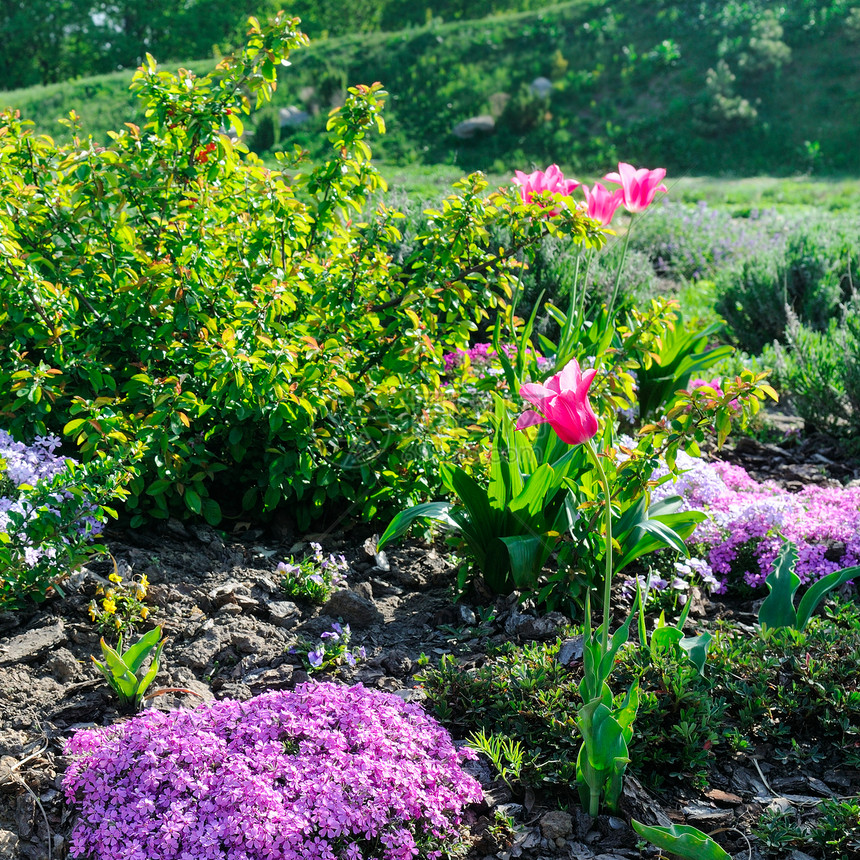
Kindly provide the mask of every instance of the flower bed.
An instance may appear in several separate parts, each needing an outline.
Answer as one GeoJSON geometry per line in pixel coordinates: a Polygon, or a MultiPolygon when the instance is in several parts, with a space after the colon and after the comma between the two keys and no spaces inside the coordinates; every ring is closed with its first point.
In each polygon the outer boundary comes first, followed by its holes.
{"type": "Polygon", "coordinates": [[[112,728],[79,731],[67,742],[66,751],[73,759],[64,779],[65,793],[80,814],[72,837],[72,854],[108,860],[195,860],[222,858],[237,860],[320,858],[437,858],[457,848],[459,815],[466,804],[481,799],[480,785],[459,768],[462,760],[475,754],[454,749],[449,736],[416,705],[405,704],[395,696],[354,686],[310,683],[289,692],[271,692],[242,703],[226,700],[189,711],[150,711],[112,728]]]}
{"type": "Polygon", "coordinates": [[[699,545],[719,583],[716,592],[721,593],[730,585],[744,583],[753,590],[764,585],[782,542],[780,534],[797,545],[799,557],[796,572],[803,583],[814,581],[832,572],[860,563],[860,488],[835,488],[810,485],[798,493],[790,493],[771,481],[758,483],[742,467],[719,461],[710,462],[680,455],[677,462],[686,472],[674,483],[666,483],[655,491],[655,499],[675,494],[682,495],[690,508],[706,512],[709,518],[698,526],[690,542],[699,545]]]}

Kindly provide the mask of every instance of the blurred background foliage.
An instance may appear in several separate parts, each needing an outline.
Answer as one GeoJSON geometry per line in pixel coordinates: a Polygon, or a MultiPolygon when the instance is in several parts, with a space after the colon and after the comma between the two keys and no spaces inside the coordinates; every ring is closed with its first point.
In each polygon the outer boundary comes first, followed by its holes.
{"type": "Polygon", "coordinates": [[[666,165],[673,172],[753,174],[833,173],[854,171],[859,83],[856,59],[860,37],[860,9],[849,0],[714,2],[710,0],[628,0],[616,3],[580,0],[550,6],[540,0],[294,0],[146,0],[5,0],[0,15],[0,104],[20,109],[41,131],[63,137],[56,120],[74,108],[97,140],[106,140],[108,130],[139,119],[128,89],[131,71],[149,52],[166,65],[188,64],[201,73],[243,40],[248,14],[264,18],[282,6],[300,18],[313,43],[283,75],[273,106],[254,119],[258,134],[248,136],[254,150],[265,153],[299,144],[320,158],[327,144],[322,130],[330,108],[342,102],[348,85],[381,81],[392,95],[385,113],[389,130],[374,154],[390,164],[455,164],[462,168],[500,171],[554,161],[577,170],[603,171],[617,159],[666,165]],[[458,122],[484,116],[484,125],[467,140],[452,134],[458,122]]]}

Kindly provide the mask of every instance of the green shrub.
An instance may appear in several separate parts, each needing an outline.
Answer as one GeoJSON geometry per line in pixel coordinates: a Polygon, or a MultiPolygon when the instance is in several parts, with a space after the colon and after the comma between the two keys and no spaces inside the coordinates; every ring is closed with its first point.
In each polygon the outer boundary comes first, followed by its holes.
{"type": "MultiPolygon", "coordinates": [[[[0,187],[6,205],[0,214],[0,335],[6,348],[0,357],[0,407],[11,431],[22,437],[64,431],[84,459],[137,442],[145,449],[129,487],[128,505],[136,525],[146,516],[201,515],[210,523],[289,502],[300,528],[332,509],[373,515],[381,505],[428,495],[437,487],[439,461],[452,458],[467,434],[452,418],[458,397],[456,385],[443,389],[443,353],[466,343],[473,329],[492,314],[510,315],[505,304],[520,267],[516,257],[537,245],[549,227],[513,193],[488,197],[482,175],[468,177],[432,212],[407,258],[397,261],[383,249],[398,240],[400,214],[372,196],[385,185],[371,162],[366,133],[383,126],[381,85],[351,88],[345,105],[327,121],[333,153],[316,167],[282,155],[283,171],[272,171],[218,129],[228,123],[241,135],[251,96],[264,105],[276,83],[276,65],[305,41],[293,21],[282,18],[262,29],[254,22],[248,47],[206,76],[160,72],[150,57],[133,81],[150,121],[144,130],[130,124],[105,150],[77,136],[71,144],[59,147],[7,112],[0,141],[0,187]],[[506,250],[490,244],[490,229],[510,235],[506,250]]],[[[597,243],[596,224],[568,211],[551,225],[555,234],[597,243]]]]}
{"type": "Polygon", "coordinates": [[[822,218],[809,224],[787,225],[789,234],[782,247],[778,246],[743,261],[739,269],[727,268],[717,275],[718,300],[717,311],[725,318],[741,348],[758,354],[766,344],[785,340],[789,311],[794,312],[801,322],[817,331],[825,331],[831,321],[839,316],[840,306],[851,295],[851,276],[860,261],[857,245],[858,232],[829,219],[822,218]]]}
{"type": "Polygon", "coordinates": [[[809,428],[826,432],[837,438],[854,438],[860,431],[860,312],[853,303],[839,320],[831,320],[825,332],[816,331],[800,322],[794,314],[789,312],[784,344],[776,343],[765,351],[763,359],[773,367],[774,379],[786,399],[792,404],[809,428]]]}

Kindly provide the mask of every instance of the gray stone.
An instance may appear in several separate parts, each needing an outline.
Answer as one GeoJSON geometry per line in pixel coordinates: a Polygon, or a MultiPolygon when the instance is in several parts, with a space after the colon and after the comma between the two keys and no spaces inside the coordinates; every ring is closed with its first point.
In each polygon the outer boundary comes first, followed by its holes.
{"type": "Polygon", "coordinates": [[[63,681],[73,680],[80,673],[80,666],[77,660],[71,652],[65,648],[59,648],[56,652],[52,653],[47,661],[46,665],[48,669],[58,680],[63,681]]]}
{"type": "Polygon", "coordinates": [[[267,643],[262,637],[252,634],[247,634],[239,633],[233,639],[231,643],[240,654],[259,654],[265,650],[267,643]]]}
{"type": "Polygon", "coordinates": [[[540,98],[548,98],[552,91],[553,87],[552,81],[545,77],[541,76],[533,80],[530,85],[530,89],[533,94],[540,98]]]}
{"type": "Polygon", "coordinates": [[[189,644],[174,650],[173,659],[177,664],[200,670],[206,668],[223,648],[223,644],[217,629],[210,619],[203,627],[203,635],[199,637],[189,644]]]}
{"type": "Polygon", "coordinates": [[[303,124],[310,118],[310,114],[296,106],[292,105],[279,109],[279,124],[281,128],[288,127],[295,127],[303,124]]]}
{"type": "Polygon", "coordinates": [[[425,691],[419,687],[414,688],[403,688],[392,690],[393,694],[397,696],[407,703],[419,703],[425,701],[427,697],[427,695],[425,691]]]}
{"type": "Polygon", "coordinates": [[[558,628],[567,624],[569,620],[559,612],[550,612],[546,616],[535,618],[528,616],[521,616],[516,629],[517,635],[524,640],[533,641],[548,641],[555,638],[558,634],[558,628]]]}
{"type": "Polygon", "coordinates": [[[245,701],[251,698],[253,694],[250,688],[246,684],[235,682],[227,682],[219,689],[219,699],[231,699],[239,701],[245,701]]]}
{"type": "Polygon", "coordinates": [[[191,693],[177,693],[183,703],[193,707],[198,704],[213,701],[215,697],[210,687],[206,684],[195,679],[183,679],[180,684],[181,688],[188,690],[191,693]]]}
{"type": "Polygon", "coordinates": [[[7,858],[13,858],[17,851],[19,843],[19,837],[14,833],[7,830],[0,830],[0,857],[7,858]]]}
{"type": "Polygon", "coordinates": [[[352,588],[356,593],[365,598],[372,601],[374,596],[372,584],[365,581],[355,584],[352,588]]]}
{"type": "Polygon", "coordinates": [[[31,630],[10,639],[0,646],[0,665],[11,665],[17,663],[24,663],[37,660],[42,657],[49,651],[56,648],[66,642],[67,638],[62,620],[58,620],[56,623],[31,630]]]}
{"type": "Polygon", "coordinates": [[[460,139],[471,139],[480,134],[488,134],[493,132],[495,127],[495,120],[490,114],[485,114],[469,118],[461,122],[454,126],[452,130],[453,135],[460,139]]]}
{"type": "Polygon", "coordinates": [[[412,670],[413,662],[407,653],[401,649],[394,648],[388,651],[380,661],[380,665],[391,675],[398,677],[403,677],[409,675],[412,670]]]}
{"type": "Polygon", "coordinates": [[[270,622],[284,629],[289,629],[295,626],[301,620],[301,612],[296,604],[290,601],[273,601],[266,604],[270,615],[270,622]]]}
{"type": "Polygon", "coordinates": [[[334,593],[322,608],[322,612],[333,617],[339,617],[352,626],[358,628],[364,628],[384,621],[383,615],[370,600],[348,589],[343,589],[334,593]]]}
{"type": "Polygon", "coordinates": [[[572,638],[563,640],[558,653],[558,662],[562,665],[566,666],[575,660],[579,660],[582,658],[584,649],[584,640],[582,635],[572,638]]]}
{"type": "Polygon", "coordinates": [[[215,608],[221,608],[231,605],[238,605],[243,611],[252,611],[260,607],[260,602],[251,596],[251,588],[249,584],[244,582],[229,581],[209,591],[208,598],[215,608]]]}
{"type": "Polygon", "coordinates": [[[477,618],[473,610],[469,607],[460,603],[457,608],[459,613],[461,624],[468,626],[473,626],[477,624],[477,618]]]}
{"type": "Polygon", "coordinates": [[[699,823],[711,825],[716,824],[727,824],[734,820],[734,812],[730,809],[718,809],[700,804],[693,804],[681,808],[688,822],[695,825],[699,823]]]}
{"type": "Polygon", "coordinates": [[[540,830],[544,837],[550,840],[554,841],[560,838],[564,839],[573,833],[573,820],[571,815],[566,812],[560,811],[549,811],[540,819],[540,830]]]}
{"type": "Polygon", "coordinates": [[[279,690],[286,689],[292,686],[294,667],[286,663],[275,668],[261,667],[248,672],[241,680],[243,685],[259,690],[279,690]]]}

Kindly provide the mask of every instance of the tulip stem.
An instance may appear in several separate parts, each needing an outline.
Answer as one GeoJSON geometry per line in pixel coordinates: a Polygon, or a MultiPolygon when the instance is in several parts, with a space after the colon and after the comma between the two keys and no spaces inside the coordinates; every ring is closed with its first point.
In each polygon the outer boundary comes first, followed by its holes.
{"type": "Polygon", "coordinates": [[[605,565],[603,611],[603,623],[601,633],[601,648],[602,654],[606,654],[608,650],[609,631],[611,614],[611,585],[613,569],[612,522],[612,514],[610,488],[606,473],[592,440],[588,439],[584,443],[591,459],[597,471],[603,488],[605,507],[605,565]]]}
{"type": "Polygon", "coordinates": [[[626,231],[624,245],[621,258],[617,269],[611,297],[608,307],[608,313],[610,320],[612,315],[617,297],[620,280],[627,254],[630,236],[635,216],[632,215],[626,231]]]}

